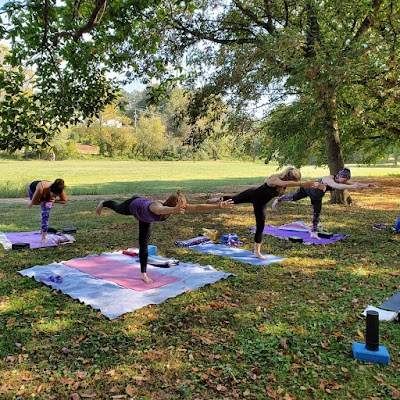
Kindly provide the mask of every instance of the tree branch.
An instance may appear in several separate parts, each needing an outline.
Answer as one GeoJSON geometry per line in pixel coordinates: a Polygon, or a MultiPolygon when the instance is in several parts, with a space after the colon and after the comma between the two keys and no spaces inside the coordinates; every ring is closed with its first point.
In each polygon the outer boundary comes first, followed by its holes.
{"type": "Polygon", "coordinates": [[[46,46],[47,42],[48,33],[49,21],[49,4],[48,0],[45,0],[44,11],[44,32],[42,42],[42,48],[46,46]]]}
{"type": "Polygon", "coordinates": [[[271,34],[272,35],[276,33],[275,29],[272,23],[271,22],[271,16],[266,8],[268,21],[266,23],[260,20],[252,11],[247,8],[244,7],[242,3],[241,3],[237,0],[233,0],[234,3],[239,10],[253,22],[258,26],[260,26],[267,30],[267,32],[271,34]]]}
{"type": "Polygon", "coordinates": [[[107,4],[107,0],[96,0],[96,4],[89,19],[85,25],[84,25],[74,33],[73,38],[74,41],[78,41],[82,36],[85,33],[87,33],[91,31],[96,25],[99,21],[98,19],[97,19],[101,11],[102,7],[104,7],[104,11],[107,7],[107,6],[113,2],[113,0],[109,0],[109,4],[107,4]]]}
{"type": "MultiPolygon", "coordinates": [[[[259,40],[255,38],[240,38],[226,39],[222,39],[215,37],[212,33],[203,31],[190,29],[181,23],[181,21],[175,20],[176,28],[182,31],[187,34],[191,35],[197,38],[197,39],[206,40],[216,43],[221,44],[230,44],[234,43],[239,44],[244,44],[255,43],[259,40]]],[[[252,32],[247,32],[250,33],[252,32]]]]}
{"type": "Polygon", "coordinates": [[[367,31],[370,27],[374,21],[381,5],[382,4],[382,0],[374,0],[372,4],[372,10],[365,18],[361,24],[358,30],[355,34],[353,38],[353,41],[358,41],[367,31]]]}

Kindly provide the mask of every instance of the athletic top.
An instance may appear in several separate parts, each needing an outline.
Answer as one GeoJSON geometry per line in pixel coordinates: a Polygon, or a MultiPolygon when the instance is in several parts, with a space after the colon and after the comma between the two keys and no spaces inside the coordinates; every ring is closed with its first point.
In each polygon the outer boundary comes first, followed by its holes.
{"type": "Polygon", "coordinates": [[[224,196],[223,198],[224,200],[231,199],[233,200],[235,204],[247,203],[258,204],[267,204],[270,200],[279,195],[278,187],[270,187],[266,183],[256,188],[251,188],[244,191],[234,196],[224,196]]]}
{"type": "Polygon", "coordinates": [[[29,184],[31,185],[29,185],[32,192],[33,193],[35,193],[37,186],[41,181],[37,180],[38,181],[34,181],[29,184]]]}
{"type": "Polygon", "coordinates": [[[150,205],[155,201],[144,198],[137,197],[130,204],[130,211],[133,216],[140,221],[149,223],[162,221],[161,219],[161,215],[154,214],[150,209],[150,205]]]}
{"type": "MultiPolygon", "coordinates": [[[[334,189],[328,185],[324,183],[326,185],[326,189],[325,192],[332,192],[334,189]]],[[[318,181],[318,183],[323,183],[323,178],[320,178],[318,181]]],[[[320,189],[315,189],[318,190],[322,190],[320,189]]],[[[336,183],[336,180],[335,181],[336,183]]]]}
{"type": "MultiPolygon", "coordinates": [[[[32,196],[35,193],[37,186],[41,181],[39,180],[35,181],[34,181],[29,184],[29,187],[32,193],[32,196]]],[[[50,192],[49,195],[47,197],[43,196],[38,200],[40,201],[49,201],[50,199],[50,192]]]]}

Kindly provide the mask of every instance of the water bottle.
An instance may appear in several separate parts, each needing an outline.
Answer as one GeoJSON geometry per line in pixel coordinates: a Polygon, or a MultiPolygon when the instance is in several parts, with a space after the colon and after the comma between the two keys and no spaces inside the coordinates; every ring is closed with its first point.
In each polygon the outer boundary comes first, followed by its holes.
{"type": "Polygon", "coordinates": [[[323,226],[322,222],[319,222],[317,225],[317,232],[323,232],[323,226]]]}

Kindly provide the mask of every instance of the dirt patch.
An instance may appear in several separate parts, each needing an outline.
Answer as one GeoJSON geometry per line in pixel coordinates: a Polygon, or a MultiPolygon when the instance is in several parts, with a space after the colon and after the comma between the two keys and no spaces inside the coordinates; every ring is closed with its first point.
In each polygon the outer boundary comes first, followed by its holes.
{"type": "MultiPolygon", "coordinates": [[[[128,198],[133,195],[127,194],[114,194],[112,195],[76,195],[68,196],[69,201],[94,200],[107,200],[128,198]]],[[[0,204],[9,204],[28,203],[29,199],[27,198],[4,198],[0,200],[0,204]]],[[[190,201],[195,201],[201,199],[205,199],[209,198],[209,194],[201,193],[199,194],[185,194],[186,198],[190,201]]],[[[167,195],[165,197],[161,196],[149,195],[145,197],[151,198],[155,198],[166,199],[167,195]]]]}
{"type": "MultiPolygon", "coordinates": [[[[379,185],[379,189],[374,189],[373,191],[384,196],[393,196],[400,199],[400,178],[369,178],[367,179],[357,179],[358,182],[369,183],[374,183],[379,185]]],[[[132,194],[114,194],[112,195],[82,195],[68,196],[69,201],[90,200],[103,200],[114,199],[129,198],[132,194]]],[[[238,186],[226,187],[225,193],[214,193],[215,196],[219,196],[225,194],[233,194],[238,193],[255,185],[251,185],[249,186],[238,186]]],[[[203,193],[188,194],[184,193],[189,202],[199,202],[209,198],[209,194],[203,193]]],[[[28,203],[28,198],[7,198],[3,199],[0,199],[0,204],[7,204],[28,203]]],[[[150,195],[145,197],[163,199],[163,196],[158,196],[150,195]]]]}

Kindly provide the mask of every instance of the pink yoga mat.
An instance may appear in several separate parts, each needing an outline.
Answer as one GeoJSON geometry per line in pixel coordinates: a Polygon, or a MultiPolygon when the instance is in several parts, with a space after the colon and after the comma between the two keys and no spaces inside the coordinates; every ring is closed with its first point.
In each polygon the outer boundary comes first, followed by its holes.
{"type": "Polygon", "coordinates": [[[115,282],[121,286],[138,291],[143,291],[159,287],[179,281],[179,278],[158,273],[154,271],[147,271],[147,275],[155,281],[151,284],[145,283],[141,278],[140,267],[137,265],[121,263],[121,262],[114,260],[109,257],[96,255],[83,258],[74,259],[62,262],[65,265],[74,268],[98,278],[115,282]]]}

